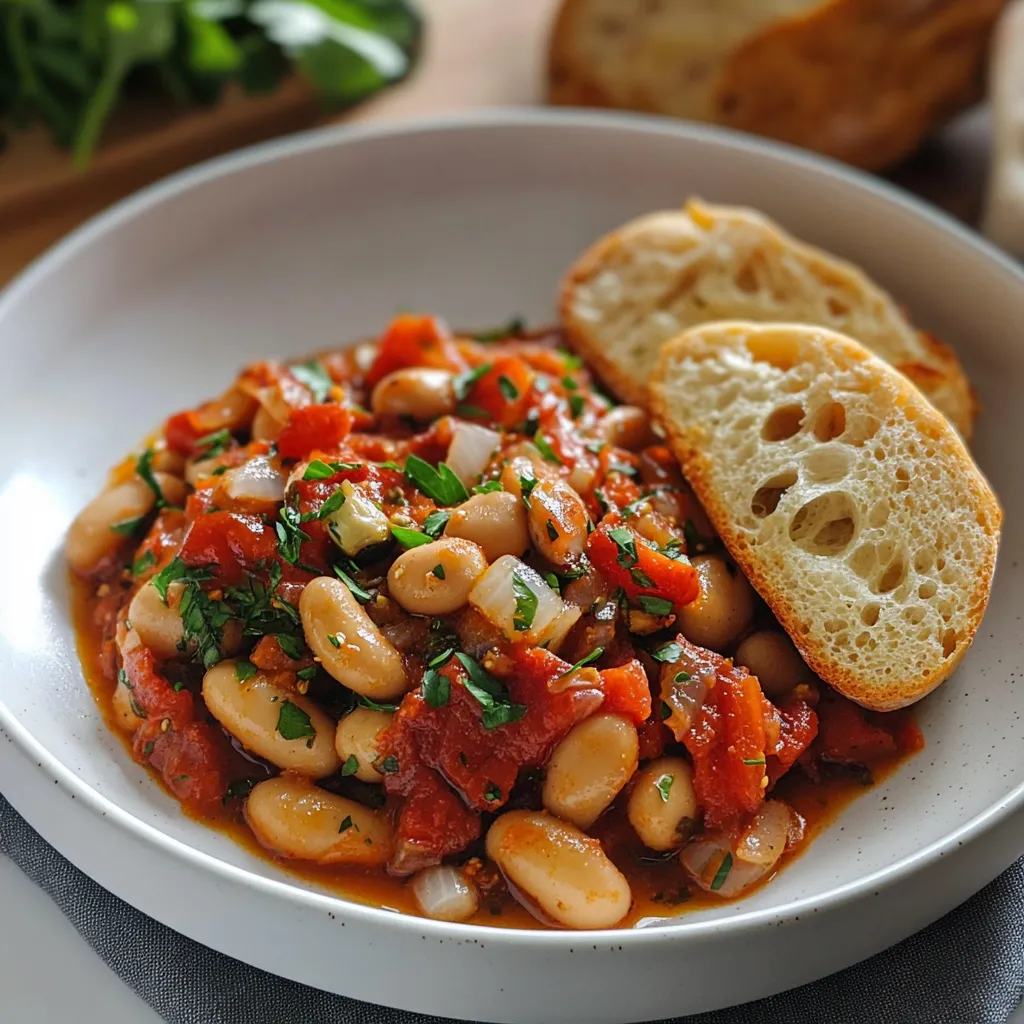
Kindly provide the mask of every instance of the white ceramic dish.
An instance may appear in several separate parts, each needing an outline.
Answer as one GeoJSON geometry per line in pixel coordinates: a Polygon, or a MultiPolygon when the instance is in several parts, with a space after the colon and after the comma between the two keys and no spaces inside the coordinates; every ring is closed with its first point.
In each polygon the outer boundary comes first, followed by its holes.
{"type": "Polygon", "coordinates": [[[968,232],[891,189],[825,162],[737,135],[650,120],[545,112],[513,112],[307,135],[205,165],[135,197],[79,231],[26,273],[0,299],[5,372],[0,383],[0,530],[6,539],[0,605],[0,774],[0,788],[41,833],[101,884],[180,932],[250,963],[325,989],[425,1012],[494,1021],[613,1022],[647,1020],[740,1002],[801,983],[870,955],[931,921],[982,886],[1024,850],[1024,698],[1021,694],[1024,512],[1018,440],[1024,433],[1024,351],[1017,340],[1024,307],[1024,275],[968,232]],[[398,308],[430,308],[463,325],[498,322],[515,312],[550,320],[558,277],[571,258],[597,235],[641,211],[677,204],[689,194],[757,206],[798,234],[862,264],[909,305],[916,320],[956,345],[985,405],[974,449],[1005,504],[1007,523],[993,598],[978,640],[957,675],[919,709],[928,747],[885,784],[867,793],[791,868],[747,901],[684,916],[668,926],[609,933],[514,932],[430,922],[344,902],[308,887],[182,815],[104,728],[81,678],[67,613],[60,534],[114,461],[169,412],[219,390],[240,364],[258,355],[299,353],[377,331],[398,308]]]}

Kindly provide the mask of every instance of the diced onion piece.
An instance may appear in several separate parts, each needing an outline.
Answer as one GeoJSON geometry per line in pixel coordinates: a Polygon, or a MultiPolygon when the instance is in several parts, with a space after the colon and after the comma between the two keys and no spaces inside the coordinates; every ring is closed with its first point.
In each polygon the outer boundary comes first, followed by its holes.
{"type": "Polygon", "coordinates": [[[686,845],[680,854],[680,861],[696,883],[703,889],[724,899],[735,898],[769,874],[777,861],[766,864],[753,863],[739,858],[728,840],[709,837],[695,840],[686,845]]]}
{"type": "Polygon", "coordinates": [[[433,919],[447,921],[464,921],[473,916],[478,908],[478,895],[475,886],[461,870],[443,865],[424,869],[417,874],[411,884],[413,892],[423,913],[433,919]]]}
{"type": "Polygon", "coordinates": [[[563,603],[563,610],[550,626],[543,641],[549,650],[556,653],[571,629],[582,615],[582,611],[578,606],[563,603]]]}
{"type": "Polygon", "coordinates": [[[735,855],[738,859],[750,863],[770,867],[774,865],[785,850],[792,817],[788,805],[778,800],[769,800],[763,806],[736,844],[735,855]]]}
{"type": "Polygon", "coordinates": [[[353,486],[351,481],[342,481],[341,489],[345,497],[344,504],[325,519],[328,532],[334,543],[352,557],[365,548],[386,541],[391,533],[388,517],[364,494],[353,486]]]}
{"type": "Polygon", "coordinates": [[[493,430],[474,424],[460,422],[454,427],[446,461],[452,470],[467,487],[477,483],[501,441],[500,435],[493,430]]]}
{"type": "Polygon", "coordinates": [[[271,463],[268,457],[260,455],[253,458],[241,466],[226,471],[223,475],[223,486],[226,494],[233,500],[277,504],[284,500],[284,477],[271,463]]]}
{"type": "Polygon", "coordinates": [[[561,599],[536,571],[512,555],[504,555],[495,561],[475,584],[469,595],[469,603],[475,607],[511,641],[526,641],[535,645],[542,644],[556,632],[564,636],[560,620],[566,608],[561,599]],[[525,630],[516,630],[515,624],[517,604],[514,586],[514,575],[536,596],[536,606],[532,621],[525,630]]]}

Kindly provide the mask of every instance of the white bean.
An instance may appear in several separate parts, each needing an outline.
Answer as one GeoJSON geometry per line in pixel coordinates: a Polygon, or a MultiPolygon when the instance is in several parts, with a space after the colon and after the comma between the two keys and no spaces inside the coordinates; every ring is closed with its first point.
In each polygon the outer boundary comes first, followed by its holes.
{"type": "Polygon", "coordinates": [[[647,848],[659,851],[668,851],[681,845],[685,837],[680,832],[680,826],[698,818],[698,807],[693,785],[692,767],[681,757],[663,757],[651,762],[638,774],[627,803],[627,816],[637,835],[647,848]]]}
{"type": "Polygon", "coordinates": [[[371,408],[377,415],[407,416],[422,421],[430,421],[454,411],[456,403],[452,373],[442,370],[416,367],[396,370],[380,380],[373,390],[371,397],[371,408]]]}
{"type": "Polygon", "coordinates": [[[357,707],[338,721],[335,736],[335,748],[339,758],[344,763],[351,757],[355,758],[358,766],[354,773],[356,778],[367,782],[378,783],[383,780],[380,774],[372,765],[379,755],[377,747],[378,736],[390,725],[393,715],[389,712],[384,712],[362,707],[357,707]]]}
{"type": "Polygon", "coordinates": [[[728,647],[742,632],[750,622],[754,611],[754,592],[738,567],[728,565],[718,556],[703,555],[692,558],[692,563],[698,574],[701,591],[697,599],[681,608],[679,615],[679,626],[687,639],[698,645],[720,651],[728,647]]]}
{"type": "Polygon", "coordinates": [[[445,527],[446,536],[464,538],[480,546],[489,563],[506,554],[522,556],[529,547],[526,508],[520,498],[504,490],[474,495],[453,511],[445,527]]]}
{"type": "MultiPolygon", "coordinates": [[[[113,555],[128,542],[129,537],[115,530],[115,526],[147,515],[154,508],[155,494],[141,479],[133,478],[98,495],[81,511],[69,527],[66,539],[66,555],[71,566],[76,572],[87,574],[97,570],[107,558],[113,555]]],[[[179,478],[163,473],[154,473],[155,478],[169,502],[177,504],[184,498],[184,485],[179,478]]]]}
{"type": "Polygon", "coordinates": [[[465,921],[476,913],[479,903],[476,887],[463,871],[446,864],[427,868],[417,873],[411,884],[412,890],[423,913],[433,919],[449,921],[465,921]]]}
{"type": "Polygon", "coordinates": [[[330,577],[318,577],[305,586],[299,601],[299,609],[306,641],[327,672],[339,682],[358,693],[376,700],[388,700],[402,695],[409,686],[401,655],[382,634],[345,585],[340,580],[330,577]]]}
{"type": "Polygon", "coordinates": [[[370,867],[383,865],[388,859],[392,842],[391,828],[387,817],[356,802],[320,789],[306,780],[295,776],[285,775],[259,783],[250,793],[245,806],[245,817],[256,838],[266,847],[284,857],[315,862],[322,865],[352,864],[370,867]]]}
{"type": "Polygon", "coordinates": [[[115,686],[112,696],[112,709],[116,726],[129,735],[133,734],[144,719],[137,713],[130,689],[124,683],[119,681],[115,686]]]}
{"type": "Polygon", "coordinates": [[[202,695],[207,708],[217,721],[247,749],[282,769],[291,770],[316,778],[328,776],[341,766],[334,747],[334,723],[319,707],[306,697],[274,684],[260,672],[243,681],[238,678],[235,661],[226,659],[207,671],[203,679],[202,695]]]}
{"type": "Polygon", "coordinates": [[[491,825],[486,838],[486,852],[516,889],[533,901],[547,917],[564,926],[577,929],[608,928],[620,922],[629,911],[632,897],[628,882],[603,851],[600,843],[573,826],[562,822],[545,812],[512,811],[502,815],[491,825]]]}
{"type": "Polygon", "coordinates": [[[167,604],[162,600],[151,580],[143,585],[133,597],[128,610],[128,619],[142,643],[162,659],[178,658],[183,652],[179,645],[183,638],[183,625],[179,607],[183,586],[180,582],[172,583],[167,590],[167,604]]]}
{"type": "Polygon", "coordinates": [[[598,713],[577,724],[558,744],[549,759],[543,791],[543,805],[559,818],[585,829],[590,827],[615,798],[635,772],[638,764],[638,739],[636,726],[622,715],[598,713]]]}
{"type": "Polygon", "coordinates": [[[535,486],[529,496],[529,508],[528,519],[530,535],[537,550],[549,561],[560,566],[571,565],[578,561],[586,545],[588,517],[585,505],[575,490],[562,480],[543,480],[535,486]]]}
{"type": "Polygon", "coordinates": [[[466,539],[445,537],[439,540],[404,551],[393,563],[388,573],[388,586],[391,596],[404,608],[412,613],[431,616],[448,614],[457,610],[466,604],[469,594],[477,580],[487,570],[487,561],[480,547],[466,539]]]}
{"type": "Polygon", "coordinates": [[[768,696],[782,696],[799,684],[813,682],[814,675],[802,659],[788,636],[778,630],[766,630],[753,633],[743,640],[737,648],[734,660],[758,678],[762,689],[768,696]]]}

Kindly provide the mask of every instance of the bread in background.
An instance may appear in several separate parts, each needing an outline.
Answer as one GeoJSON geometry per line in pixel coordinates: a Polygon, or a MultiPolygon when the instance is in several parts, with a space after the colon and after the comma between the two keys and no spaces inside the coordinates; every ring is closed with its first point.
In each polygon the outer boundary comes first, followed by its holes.
{"type": "Polygon", "coordinates": [[[1006,0],[563,0],[552,34],[549,56],[549,99],[553,104],[622,108],[720,124],[780,139],[868,169],[884,169],[912,151],[927,133],[983,96],[986,51],[992,26],[1006,0]]]}
{"type": "Polygon", "coordinates": [[[692,199],[683,210],[654,213],[638,218],[594,243],[570,268],[561,286],[560,314],[569,342],[593,365],[622,399],[644,405],[647,380],[665,340],[695,325],[716,320],[790,321],[821,325],[848,334],[909,377],[967,439],[976,407],[970,386],[953,352],[913,326],[890,296],[854,266],[795,239],[763,215],[746,208],[710,205],[692,199]]]}
{"type": "Polygon", "coordinates": [[[837,691],[873,710],[893,710],[918,700],[949,676],[966,652],[981,622],[991,586],[1001,521],[999,503],[954,430],[905,378],[852,339],[821,327],[724,321],[694,328],[665,344],[650,387],[651,407],[695,492],[730,553],[793,640],[808,665],[837,691]]]}

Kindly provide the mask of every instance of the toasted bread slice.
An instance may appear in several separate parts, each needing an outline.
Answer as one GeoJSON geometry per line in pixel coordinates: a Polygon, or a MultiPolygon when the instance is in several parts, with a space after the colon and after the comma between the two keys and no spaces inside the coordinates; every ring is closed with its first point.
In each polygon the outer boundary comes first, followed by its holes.
{"type": "Polygon", "coordinates": [[[839,692],[873,710],[893,710],[920,699],[952,673],[972,641],[984,613],[994,571],[1001,519],[999,503],[955,431],[905,378],[853,340],[826,329],[805,325],[722,322],[694,328],[665,344],[650,383],[651,406],[693,488],[730,553],[785,628],[812,669],[839,692]]]}
{"type": "Polygon", "coordinates": [[[794,239],[766,217],[745,208],[707,205],[692,199],[683,210],[649,214],[596,241],[570,268],[562,284],[559,309],[569,343],[591,362],[621,398],[644,405],[647,379],[656,362],[661,343],[691,326],[717,320],[740,319],[767,322],[801,322],[824,326],[849,335],[908,376],[968,440],[975,408],[970,386],[953,352],[910,324],[891,297],[854,266],[794,239]]]}

